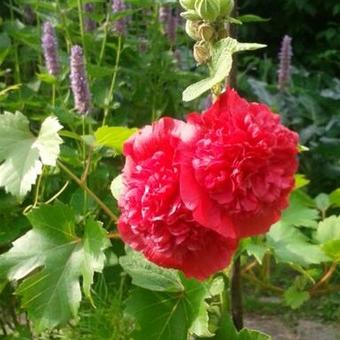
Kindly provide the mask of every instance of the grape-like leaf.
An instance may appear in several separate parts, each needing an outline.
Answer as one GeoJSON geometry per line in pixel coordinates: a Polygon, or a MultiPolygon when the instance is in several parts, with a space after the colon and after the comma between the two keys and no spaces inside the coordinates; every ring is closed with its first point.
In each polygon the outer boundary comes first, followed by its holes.
{"type": "Polygon", "coordinates": [[[289,225],[279,222],[272,226],[270,231],[267,235],[267,243],[273,250],[277,259],[282,262],[290,262],[304,266],[311,264],[317,264],[330,260],[321,249],[320,245],[312,244],[308,241],[307,237],[292,225],[289,225]]]}
{"type": "Polygon", "coordinates": [[[6,191],[22,199],[31,189],[36,180],[37,176],[41,173],[43,164],[54,166],[60,150],[60,145],[62,141],[58,134],[58,132],[62,127],[55,117],[48,117],[42,124],[40,132],[37,138],[30,132],[28,119],[20,112],[13,113],[6,112],[0,116],[0,164],[0,186],[4,187],[6,191]]]}
{"type": "Polygon", "coordinates": [[[316,240],[320,243],[325,243],[329,241],[340,240],[340,216],[330,216],[324,220],[319,223],[318,228],[316,234],[316,240]]]}
{"type": "Polygon", "coordinates": [[[310,295],[309,292],[297,289],[294,285],[290,287],[285,291],[284,296],[285,303],[293,309],[296,309],[302,306],[302,304],[310,299],[310,295]]]}
{"type": "Polygon", "coordinates": [[[57,203],[53,206],[43,205],[29,214],[28,218],[34,228],[12,244],[14,246],[6,253],[0,256],[0,277],[6,277],[10,280],[23,280],[15,292],[22,297],[22,306],[26,309],[35,327],[39,331],[65,323],[77,313],[81,299],[80,277],[83,277],[83,288],[86,295],[90,296],[90,287],[92,283],[94,272],[99,272],[103,269],[105,258],[103,251],[109,246],[109,242],[100,224],[90,219],[85,225],[83,238],[76,235],[75,215],[69,207],[61,203],[57,203]]]}
{"type": "Polygon", "coordinates": [[[178,273],[176,270],[166,269],[158,266],[150,262],[141,254],[131,250],[132,249],[127,249],[127,255],[119,258],[119,263],[123,268],[132,278],[132,283],[140,287],[154,291],[176,292],[180,292],[184,290],[184,288],[182,284],[178,273]]]}
{"type": "Polygon", "coordinates": [[[185,289],[183,292],[172,293],[156,292],[138,288],[133,291],[127,302],[126,313],[134,317],[137,322],[137,327],[132,335],[135,340],[160,340],[187,340],[188,333],[196,331],[200,332],[208,328],[208,317],[205,302],[206,297],[209,292],[209,288],[207,283],[200,283],[194,280],[187,280],[183,278],[182,282],[185,289]],[[202,308],[206,310],[202,315],[202,308]],[[199,326],[200,321],[204,323],[199,326]],[[192,325],[196,326],[190,330],[192,325]]]}

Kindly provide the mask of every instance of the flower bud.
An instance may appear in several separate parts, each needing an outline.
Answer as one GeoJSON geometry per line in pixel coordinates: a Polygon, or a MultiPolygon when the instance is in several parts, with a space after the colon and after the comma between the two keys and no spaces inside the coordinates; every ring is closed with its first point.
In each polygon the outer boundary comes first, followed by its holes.
{"type": "Polygon", "coordinates": [[[204,23],[199,26],[199,34],[202,40],[205,41],[211,41],[215,34],[215,30],[210,24],[204,23]]]}
{"type": "Polygon", "coordinates": [[[209,45],[205,42],[201,41],[199,42],[195,43],[193,52],[194,58],[198,64],[206,64],[209,60],[211,56],[210,51],[209,45]]]}
{"type": "Polygon", "coordinates": [[[179,1],[181,6],[186,10],[193,10],[195,7],[195,0],[181,0],[179,1]]]}
{"type": "Polygon", "coordinates": [[[209,21],[211,22],[215,21],[220,14],[220,0],[196,0],[195,4],[195,8],[197,12],[203,20],[209,21]]]}
{"type": "Polygon", "coordinates": [[[186,26],[185,28],[186,32],[189,36],[191,38],[196,41],[201,40],[201,38],[199,32],[199,26],[201,22],[199,21],[193,21],[189,20],[186,22],[186,26]]]}
{"type": "Polygon", "coordinates": [[[222,17],[226,17],[230,16],[230,15],[234,8],[235,2],[234,4],[234,0],[220,0],[220,14],[222,17]]]}
{"type": "Polygon", "coordinates": [[[194,10],[187,10],[187,11],[180,13],[181,17],[182,17],[187,20],[196,21],[194,20],[199,20],[201,19],[197,12],[194,10]]]}

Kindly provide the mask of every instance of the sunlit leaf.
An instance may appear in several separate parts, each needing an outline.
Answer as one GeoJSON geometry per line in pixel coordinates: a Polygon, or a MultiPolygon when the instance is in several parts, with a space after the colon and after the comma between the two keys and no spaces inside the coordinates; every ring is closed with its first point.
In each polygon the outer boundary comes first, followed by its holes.
{"type": "Polygon", "coordinates": [[[94,272],[100,272],[103,268],[105,259],[103,251],[110,245],[104,231],[98,223],[92,220],[87,221],[84,230],[84,237],[79,237],[76,233],[75,215],[69,207],[61,203],[57,203],[53,206],[43,206],[34,210],[27,216],[34,228],[14,242],[12,248],[6,253],[0,256],[0,277],[6,277],[10,280],[23,280],[15,292],[21,296],[22,307],[27,310],[30,318],[33,322],[36,329],[40,331],[47,328],[52,328],[65,323],[77,313],[81,298],[81,291],[79,277],[83,277],[83,288],[86,295],[90,297],[90,287],[92,283],[94,272]]]}
{"type": "Polygon", "coordinates": [[[115,149],[117,152],[122,153],[123,144],[128,138],[139,130],[135,128],[130,129],[125,127],[115,127],[103,126],[96,131],[95,134],[96,141],[96,145],[104,146],[115,149]]]}
{"type": "Polygon", "coordinates": [[[43,164],[54,166],[60,151],[61,138],[58,136],[58,132],[62,127],[55,117],[48,117],[42,124],[38,137],[34,137],[29,128],[29,122],[27,118],[19,112],[13,113],[5,112],[0,118],[0,162],[3,162],[0,166],[0,186],[4,187],[6,191],[20,198],[24,197],[31,189],[36,180],[37,176],[41,173],[43,164]]]}

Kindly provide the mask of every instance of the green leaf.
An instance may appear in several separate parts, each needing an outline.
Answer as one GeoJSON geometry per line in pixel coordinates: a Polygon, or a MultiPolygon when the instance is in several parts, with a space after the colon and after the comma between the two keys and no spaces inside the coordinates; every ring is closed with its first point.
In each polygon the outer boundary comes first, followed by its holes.
{"type": "Polygon", "coordinates": [[[318,242],[322,244],[327,242],[330,241],[336,240],[340,240],[340,216],[330,216],[324,220],[319,223],[316,233],[315,237],[318,242]]]}
{"type": "Polygon", "coordinates": [[[37,74],[37,77],[39,80],[48,84],[55,84],[57,80],[56,80],[55,76],[50,74],[46,72],[47,73],[43,73],[37,74]]]}
{"type": "Polygon", "coordinates": [[[271,230],[267,235],[267,243],[273,250],[278,261],[298,264],[304,266],[311,264],[318,264],[329,260],[329,258],[324,254],[319,245],[315,245],[310,243],[305,235],[293,226],[278,222],[272,226],[271,230]]]}
{"type": "Polygon", "coordinates": [[[302,304],[309,300],[310,296],[309,292],[306,291],[302,291],[298,289],[293,285],[284,292],[284,297],[285,303],[293,309],[296,309],[302,306],[302,304]]]}
{"type": "Polygon", "coordinates": [[[317,228],[317,221],[319,217],[319,212],[315,209],[309,208],[304,205],[299,198],[294,195],[292,195],[290,200],[290,204],[288,208],[284,211],[282,215],[281,220],[284,224],[297,226],[301,226],[311,228],[317,228]]]}
{"type": "Polygon", "coordinates": [[[198,317],[200,310],[200,305],[204,300],[208,290],[205,285],[196,281],[183,279],[183,283],[185,291],[178,293],[168,293],[154,292],[140,288],[135,289],[131,294],[127,302],[126,313],[136,319],[137,323],[137,329],[133,332],[132,336],[134,340],[175,340],[187,340],[188,332],[194,320],[198,317]]]}
{"type": "Polygon", "coordinates": [[[208,289],[200,304],[198,314],[196,318],[194,319],[192,324],[189,330],[190,333],[195,335],[199,337],[211,337],[214,335],[209,328],[209,310],[210,306],[207,300],[216,297],[220,297],[224,290],[225,284],[224,280],[222,276],[218,276],[213,279],[209,285],[208,289]]]}
{"type": "Polygon", "coordinates": [[[325,212],[330,206],[331,205],[330,200],[328,195],[323,193],[320,193],[315,199],[316,207],[321,211],[325,212]]]}
{"type": "Polygon", "coordinates": [[[261,332],[244,328],[238,333],[230,317],[226,312],[222,316],[220,323],[220,326],[216,334],[212,339],[215,340],[271,340],[271,337],[261,332]]]}
{"type": "Polygon", "coordinates": [[[119,199],[124,185],[123,184],[123,180],[122,175],[119,175],[115,178],[114,178],[110,186],[110,189],[113,196],[118,202],[119,199]]]}
{"type": "Polygon", "coordinates": [[[139,130],[136,128],[116,127],[103,126],[98,129],[95,133],[96,143],[97,146],[104,146],[115,149],[118,153],[122,153],[123,144],[127,139],[139,130]]]}
{"type": "Polygon", "coordinates": [[[325,253],[325,254],[331,258],[335,261],[339,262],[340,260],[340,240],[333,240],[327,242],[322,245],[322,249],[325,253]]]}
{"type": "Polygon", "coordinates": [[[302,174],[298,174],[296,175],[295,176],[295,185],[294,190],[296,190],[306,186],[310,183],[310,180],[305,177],[306,176],[302,174]]]}
{"type": "Polygon", "coordinates": [[[271,20],[272,19],[264,18],[263,18],[259,16],[251,14],[244,14],[246,15],[238,16],[239,17],[235,18],[243,23],[261,22],[267,22],[271,20]]]}
{"type": "Polygon", "coordinates": [[[330,202],[332,206],[336,207],[340,207],[340,188],[339,188],[335,190],[329,195],[330,202]]]}
{"type": "Polygon", "coordinates": [[[132,277],[132,281],[134,285],[147,289],[154,291],[165,292],[182,292],[184,289],[183,285],[181,282],[178,272],[176,270],[166,269],[160,267],[150,262],[141,254],[137,252],[127,249],[127,255],[119,258],[119,262],[125,271],[132,277]]]}
{"type": "Polygon", "coordinates": [[[228,77],[232,67],[232,54],[237,52],[256,49],[265,47],[265,45],[258,44],[244,43],[240,43],[236,40],[229,37],[217,42],[213,47],[211,60],[208,65],[210,70],[210,77],[209,77],[191,85],[183,93],[183,101],[187,102],[195,99],[216,85],[222,82],[226,78],[228,77]]]}
{"type": "Polygon", "coordinates": [[[247,252],[249,256],[254,256],[258,262],[262,265],[262,261],[264,256],[269,249],[268,246],[267,246],[263,244],[259,244],[251,242],[246,247],[247,252]]]}
{"type": "Polygon", "coordinates": [[[28,216],[33,229],[14,242],[12,248],[6,253],[0,256],[0,277],[6,277],[10,280],[23,280],[15,292],[22,297],[22,305],[28,312],[30,318],[38,331],[64,324],[77,313],[81,298],[81,292],[79,278],[83,277],[83,287],[86,295],[90,296],[90,286],[92,282],[94,272],[101,272],[105,259],[103,252],[109,245],[105,232],[97,222],[90,220],[85,225],[83,238],[78,237],[75,231],[75,217],[73,211],[67,206],[61,203],[57,203],[53,206],[44,205],[32,211],[28,216]]]}
{"type": "Polygon", "coordinates": [[[58,132],[62,127],[55,117],[48,117],[42,124],[40,132],[38,137],[34,137],[30,131],[28,119],[18,111],[14,114],[7,112],[0,116],[0,162],[3,162],[0,166],[0,186],[4,187],[6,191],[22,199],[35,183],[37,176],[42,172],[42,164],[46,165],[55,166],[60,150],[60,145],[62,141],[58,134],[58,132]]]}

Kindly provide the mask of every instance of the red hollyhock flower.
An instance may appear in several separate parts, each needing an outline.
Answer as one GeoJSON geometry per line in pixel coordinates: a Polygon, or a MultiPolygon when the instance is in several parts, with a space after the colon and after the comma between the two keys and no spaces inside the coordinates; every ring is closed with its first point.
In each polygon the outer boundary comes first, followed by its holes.
{"type": "Polygon", "coordinates": [[[180,141],[180,135],[190,135],[190,126],[180,121],[169,118],[163,118],[152,126],[147,126],[127,141],[124,146],[124,153],[126,157],[126,162],[123,172],[123,178],[124,188],[119,203],[122,212],[118,225],[119,230],[123,240],[133,248],[142,252],[151,261],[161,266],[180,269],[189,277],[204,279],[227,266],[237,245],[237,241],[223,236],[211,229],[204,227],[194,220],[191,211],[187,209],[180,198],[179,185],[179,166],[173,164],[175,151],[180,141]]]}
{"type": "Polygon", "coordinates": [[[229,89],[219,98],[213,106],[201,115],[194,113],[188,116],[188,123],[195,129],[195,133],[188,136],[178,151],[177,158],[180,167],[180,183],[181,197],[187,208],[193,212],[194,219],[199,223],[218,232],[225,237],[246,237],[267,232],[272,224],[280,218],[281,211],[287,207],[289,195],[294,185],[294,174],[297,169],[297,154],[298,136],[281,124],[279,116],[271,112],[267,106],[256,103],[250,103],[239,97],[236,91],[229,89]]]}

